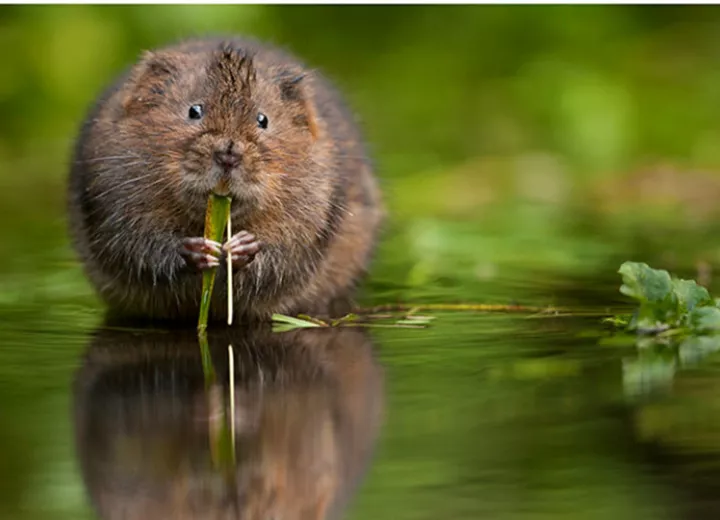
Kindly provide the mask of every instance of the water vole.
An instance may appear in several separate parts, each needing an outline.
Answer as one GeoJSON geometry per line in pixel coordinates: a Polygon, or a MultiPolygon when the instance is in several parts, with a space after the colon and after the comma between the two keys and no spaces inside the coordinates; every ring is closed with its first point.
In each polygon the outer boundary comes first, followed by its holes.
{"type": "MultiPolygon", "coordinates": [[[[338,302],[349,298],[370,261],[383,213],[379,191],[360,131],[337,91],[315,70],[310,70],[286,52],[252,40],[237,38],[190,40],[146,53],[101,96],[83,124],[75,149],[69,183],[70,228],[73,241],[94,287],[116,315],[195,321],[199,310],[202,270],[219,265],[217,257],[229,249],[233,254],[235,310],[241,316],[266,317],[273,312],[326,314],[338,302]],[[202,239],[207,198],[216,185],[226,185],[232,198],[233,239],[221,245],[202,239]]],[[[226,315],[225,266],[220,262],[211,309],[211,320],[226,315]]]]}

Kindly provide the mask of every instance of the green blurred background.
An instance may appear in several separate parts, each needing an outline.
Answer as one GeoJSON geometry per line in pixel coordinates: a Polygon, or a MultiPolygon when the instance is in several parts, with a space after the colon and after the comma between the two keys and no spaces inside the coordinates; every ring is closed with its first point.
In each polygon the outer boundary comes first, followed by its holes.
{"type": "MultiPolygon", "coordinates": [[[[383,262],[374,279],[399,280],[417,288],[463,271],[475,281],[504,273],[516,276],[540,269],[592,272],[616,261],[620,247],[630,254],[639,238],[664,237],[670,226],[711,222],[720,187],[715,171],[720,163],[720,9],[710,6],[182,6],[83,6],[5,6],[0,9],[0,48],[6,49],[0,73],[0,217],[16,220],[19,214],[28,225],[3,229],[0,266],[10,271],[31,266],[33,260],[13,254],[14,240],[42,239],[68,260],[72,258],[64,240],[64,184],[73,138],[86,109],[100,89],[144,50],[189,36],[224,33],[246,33],[284,46],[336,80],[360,118],[378,166],[391,216],[388,227],[395,238],[382,246],[380,257],[403,260],[383,262]],[[52,237],[32,225],[52,218],[59,223],[52,237]],[[37,198],[43,214],[24,206],[23,194],[37,198]],[[627,227],[639,219],[651,228],[627,227]],[[596,239],[600,225],[606,241],[596,239]],[[529,266],[526,251],[534,252],[529,266]]],[[[702,255],[710,262],[719,254],[706,243],[702,255]]],[[[474,287],[458,297],[477,295],[474,287]]]]}
{"type": "Polygon", "coordinates": [[[142,50],[192,35],[243,32],[284,45],[337,80],[363,119],[384,171],[390,178],[460,165],[480,156],[524,156],[529,150],[552,155],[583,178],[628,169],[655,159],[672,159],[709,166],[720,162],[718,116],[720,112],[720,39],[716,32],[720,11],[713,7],[562,6],[392,6],[183,6],[19,6],[2,8],[0,35],[6,53],[0,79],[3,119],[0,129],[2,159],[11,162],[41,156],[52,166],[65,160],[67,146],[89,101],[112,76],[136,58],[142,50]]]}

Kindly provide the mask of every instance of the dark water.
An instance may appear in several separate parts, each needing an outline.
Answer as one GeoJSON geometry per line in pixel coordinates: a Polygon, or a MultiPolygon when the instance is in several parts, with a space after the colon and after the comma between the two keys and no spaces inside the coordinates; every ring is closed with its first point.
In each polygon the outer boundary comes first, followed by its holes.
{"type": "MultiPolygon", "coordinates": [[[[197,337],[191,332],[107,330],[100,327],[102,313],[67,250],[60,222],[35,233],[50,238],[18,260],[3,259],[0,345],[0,519],[167,518],[286,518],[417,519],[443,518],[542,519],[686,519],[719,517],[720,377],[718,359],[700,349],[639,349],[632,340],[612,340],[599,318],[618,306],[616,263],[580,276],[552,273],[522,278],[498,276],[476,300],[510,301],[525,294],[532,303],[553,301],[573,308],[582,316],[533,317],[517,314],[437,313],[430,329],[310,330],[275,335],[267,330],[215,331],[208,338],[217,378],[211,385],[204,379],[197,337]],[[229,404],[228,344],[234,346],[236,469],[228,472],[227,457],[214,452],[229,404]]],[[[475,286],[441,278],[435,284],[445,292],[416,292],[431,299],[475,286]]],[[[395,286],[386,279],[372,281],[365,296],[389,295],[395,286]]],[[[394,272],[393,260],[380,256],[379,273],[394,272]]]]}

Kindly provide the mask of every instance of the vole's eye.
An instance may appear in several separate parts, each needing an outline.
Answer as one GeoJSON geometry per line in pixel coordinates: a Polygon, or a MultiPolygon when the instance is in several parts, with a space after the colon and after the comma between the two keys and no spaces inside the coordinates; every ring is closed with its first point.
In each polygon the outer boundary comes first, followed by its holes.
{"type": "Polygon", "coordinates": [[[188,117],[193,120],[199,120],[203,117],[204,113],[203,110],[203,106],[199,104],[195,104],[197,105],[192,105],[189,109],[188,113],[188,117]]]}
{"type": "Polygon", "coordinates": [[[260,112],[257,116],[257,122],[259,127],[265,130],[268,126],[269,120],[265,114],[261,113],[260,112]]]}

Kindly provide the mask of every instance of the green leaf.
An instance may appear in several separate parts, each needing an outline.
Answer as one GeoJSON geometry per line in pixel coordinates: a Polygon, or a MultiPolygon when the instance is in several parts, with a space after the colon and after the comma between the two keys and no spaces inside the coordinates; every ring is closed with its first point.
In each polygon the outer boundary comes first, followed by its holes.
{"type": "Polygon", "coordinates": [[[298,314],[297,318],[301,320],[306,320],[304,321],[312,322],[322,327],[327,327],[328,325],[327,323],[322,320],[313,317],[305,314],[298,314]]]}
{"type": "Polygon", "coordinates": [[[621,316],[606,317],[601,320],[602,323],[606,323],[612,326],[620,328],[621,327],[626,327],[630,322],[630,316],[621,316]]]}
{"type": "Polygon", "coordinates": [[[623,282],[620,292],[641,302],[661,302],[670,296],[672,289],[671,277],[667,271],[651,269],[646,263],[626,262],[621,265],[618,271],[622,276],[623,282]]]}
{"type": "MultiPolygon", "coordinates": [[[[646,263],[624,262],[618,271],[622,275],[623,283],[620,289],[622,293],[636,300],[640,304],[626,328],[648,334],[666,334],[678,331],[701,333],[720,330],[720,304],[712,298],[706,289],[692,280],[680,279],[670,275],[667,271],[652,269],[646,263]]],[[[620,318],[607,321],[619,327],[623,324],[620,318]]]]}
{"type": "Polygon", "coordinates": [[[720,309],[714,306],[696,307],[690,314],[689,319],[690,325],[694,330],[703,332],[720,330],[720,309]]]}
{"type": "Polygon", "coordinates": [[[673,286],[673,291],[676,297],[679,307],[679,313],[692,312],[698,305],[713,305],[714,303],[706,288],[699,285],[693,280],[674,279],[672,282],[673,286]]]}
{"type": "Polygon", "coordinates": [[[280,314],[272,314],[272,320],[274,324],[273,330],[278,332],[290,330],[297,328],[310,328],[321,327],[321,325],[315,322],[284,315],[280,314]]]}

